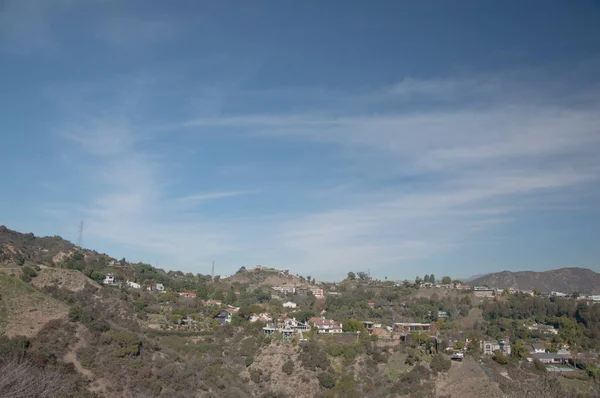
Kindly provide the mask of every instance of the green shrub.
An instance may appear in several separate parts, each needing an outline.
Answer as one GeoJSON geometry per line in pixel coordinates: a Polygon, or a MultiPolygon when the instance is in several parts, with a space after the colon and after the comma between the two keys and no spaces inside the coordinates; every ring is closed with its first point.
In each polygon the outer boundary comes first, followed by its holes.
{"type": "Polygon", "coordinates": [[[536,370],[541,372],[545,372],[547,371],[546,367],[539,359],[535,358],[533,361],[534,366],[536,370]]]}
{"type": "Polygon", "coordinates": [[[294,369],[294,363],[290,360],[289,360],[285,362],[282,367],[282,371],[289,376],[293,373],[294,369]]]}
{"type": "Polygon", "coordinates": [[[333,388],[335,385],[335,380],[333,376],[329,373],[320,373],[317,377],[321,386],[324,388],[329,389],[333,388]]]}
{"type": "Polygon", "coordinates": [[[440,353],[433,356],[431,362],[430,366],[433,373],[436,374],[439,372],[445,372],[451,369],[451,363],[450,359],[448,359],[446,355],[440,353]]]}
{"type": "Polygon", "coordinates": [[[37,274],[34,269],[28,266],[23,266],[21,269],[22,272],[21,277],[22,280],[28,283],[32,280],[32,278],[37,276],[37,274]]]}
{"type": "Polygon", "coordinates": [[[507,356],[504,354],[500,352],[496,352],[492,357],[493,360],[502,365],[504,365],[508,364],[509,361],[507,356]]]}
{"type": "Polygon", "coordinates": [[[137,334],[123,331],[124,332],[116,332],[111,334],[112,339],[117,343],[118,347],[116,351],[115,350],[115,355],[119,357],[132,356],[136,356],[140,354],[141,342],[137,334]]]}

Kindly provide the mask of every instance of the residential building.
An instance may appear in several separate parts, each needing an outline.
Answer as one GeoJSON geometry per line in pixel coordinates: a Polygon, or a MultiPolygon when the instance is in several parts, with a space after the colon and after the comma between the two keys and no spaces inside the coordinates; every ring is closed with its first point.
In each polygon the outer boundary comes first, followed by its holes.
{"type": "Polygon", "coordinates": [[[102,284],[107,285],[115,285],[116,283],[116,279],[113,274],[109,273],[110,274],[106,274],[103,280],[102,284]]]}
{"type": "Polygon", "coordinates": [[[223,303],[219,300],[208,300],[204,301],[201,301],[201,304],[204,306],[221,306],[222,304],[223,303]]]}
{"type": "Polygon", "coordinates": [[[165,289],[164,285],[160,283],[156,283],[153,290],[161,293],[165,291],[165,289]]]}
{"type": "Polygon", "coordinates": [[[550,325],[535,324],[533,325],[526,326],[528,330],[532,331],[536,331],[540,333],[547,334],[558,334],[558,330],[554,328],[554,327],[550,325]]]}
{"type": "Polygon", "coordinates": [[[259,322],[266,323],[271,322],[273,321],[272,317],[267,313],[262,313],[260,314],[254,314],[250,316],[249,321],[250,323],[259,322]]]}
{"type": "Polygon", "coordinates": [[[297,306],[297,304],[293,302],[290,301],[283,303],[283,305],[284,308],[288,308],[295,309],[297,306]]]}
{"type": "Polygon", "coordinates": [[[179,295],[181,297],[192,298],[196,298],[196,293],[190,292],[180,292],[179,295]]]}
{"type": "Polygon", "coordinates": [[[556,353],[544,352],[540,352],[532,353],[528,359],[531,363],[534,359],[538,359],[541,362],[545,364],[567,364],[572,355],[567,351],[562,353],[560,352],[556,353]]]}
{"type": "Polygon", "coordinates": [[[445,311],[438,311],[438,319],[444,319],[449,317],[448,313],[445,311]]]}
{"type": "Polygon", "coordinates": [[[459,290],[473,290],[473,287],[469,285],[457,284],[455,284],[455,288],[459,290]]]}
{"type": "Polygon", "coordinates": [[[221,310],[217,316],[215,318],[221,325],[225,325],[227,323],[231,323],[232,314],[230,311],[223,309],[225,310],[221,310]]]}
{"type": "Polygon", "coordinates": [[[482,351],[485,355],[492,355],[496,352],[500,352],[507,355],[511,355],[511,347],[510,342],[508,338],[496,341],[480,341],[480,347],[482,351]]]}
{"type": "Polygon", "coordinates": [[[311,288],[309,289],[316,298],[320,299],[324,298],[324,289],[320,288],[311,288]]]}
{"type": "Polygon", "coordinates": [[[600,295],[591,295],[586,297],[588,298],[586,299],[596,302],[600,302],[600,295]]]}
{"type": "Polygon", "coordinates": [[[276,286],[271,288],[274,290],[286,294],[293,294],[296,292],[296,288],[293,286],[276,286]]]}
{"type": "Polygon", "coordinates": [[[287,318],[283,321],[283,325],[282,325],[284,329],[299,330],[301,331],[310,330],[310,326],[306,323],[296,320],[296,318],[287,318]]]}
{"type": "Polygon", "coordinates": [[[556,297],[564,297],[568,296],[568,294],[560,292],[552,291],[550,294],[551,296],[556,297]]]}
{"type": "Polygon", "coordinates": [[[126,283],[127,287],[135,289],[141,289],[141,285],[137,283],[127,280],[126,283]]]}
{"type": "Polygon", "coordinates": [[[545,353],[546,351],[545,345],[542,343],[535,343],[531,345],[530,352],[531,354],[538,353],[545,353]]]}
{"type": "Polygon", "coordinates": [[[374,329],[374,323],[369,321],[364,321],[362,322],[364,326],[366,331],[370,334],[372,334],[374,329]]]}
{"type": "Polygon", "coordinates": [[[323,318],[314,317],[309,320],[309,324],[312,324],[318,329],[318,333],[342,333],[342,323],[337,322],[333,320],[329,320],[322,317],[323,318]]]}
{"type": "Polygon", "coordinates": [[[489,298],[493,297],[495,292],[494,291],[493,289],[481,289],[475,288],[474,290],[474,294],[476,297],[485,298],[489,298]]]}
{"type": "Polygon", "coordinates": [[[393,332],[396,333],[405,334],[415,332],[423,332],[430,333],[433,331],[432,324],[428,323],[394,323],[392,327],[393,332]]]}

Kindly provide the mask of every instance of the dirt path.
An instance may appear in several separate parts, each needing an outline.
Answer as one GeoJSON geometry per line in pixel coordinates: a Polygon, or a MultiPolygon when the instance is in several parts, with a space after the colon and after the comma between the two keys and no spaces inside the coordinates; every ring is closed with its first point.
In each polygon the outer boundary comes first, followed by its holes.
{"type": "Polygon", "coordinates": [[[485,373],[472,357],[466,355],[462,362],[453,361],[452,366],[449,372],[438,377],[436,381],[436,386],[437,396],[441,397],[464,398],[475,398],[484,397],[491,398],[502,397],[503,395],[497,384],[489,380],[485,373]]]}
{"type": "Polygon", "coordinates": [[[77,372],[85,376],[91,383],[90,387],[88,388],[91,392],[102,393],[106,393],[106,381],[101,378],[97,379],[93,373],[89,370],[84,368],[81,363],[78,359],[76,354],[78,350],[87,346],[87,342],[81,337],[81,333],[83,326],[79,326],[76,333],[77,342],[71,348],[62,358],[64,362],[71,363],[73,364],[77,372]]]}

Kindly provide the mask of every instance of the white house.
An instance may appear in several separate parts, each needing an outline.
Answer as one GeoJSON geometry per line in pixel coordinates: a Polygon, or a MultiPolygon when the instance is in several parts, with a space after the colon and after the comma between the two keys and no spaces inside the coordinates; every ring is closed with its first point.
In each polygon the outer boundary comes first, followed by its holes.
{"type": "Polygon", "coordinates": [[[297,304],[293,302],[289,301],[283,304],[284,309],[285,308],[290,308],[295,309],[297,306],[297,304]]]}
{"type": "Polygon", "coordinates": [[[530,352],[531,354],[544,353],[546,352],[545,347],[545,345],[541,343],[535,343],[531,345],[531,350],[530,352]]]}
{"type": "Polygon", "coordinates": [[[509,339],[503,339],[505,340],[491,341],[480,341],[480,347],[483,353],[487,355],[493,355],[496,350],[507,355],[511,355],[511,348],[509,339]]]}
{"type": "Polygon", "coordinates": [[[271,288],[274,290],[285,294],[293,294],[296,292],[296,288],[293,286],[276,286],[271,288]]]}
{"type": "Polygon", "coordinates": [[[141,289],[141,285],[137,283],[128,280],[127,279],[126,284],[129,288],[137,289],[141,289]]]}
{"type": "Polygon", "coordinates": [[[309,324],[313,324],[318,330],[318,333],[343,333],[343,327],[342,323],[337,322],[333,320],[329,320],[322,317],[323,318],[314,317],[309,320],[309,324]]]}
{"type": "Polygon", "coordinates": [[[163,284],[159,283],[157,283],[154,288],[156,290],[154,291],[160,292],[164,292],[165,290],[165,288],[163,284]]]}
{"type": "Polygon", "coordinates": [[[540,333],[547,334],[558,334],[558,330],[554,328],[554,327],[550,325],[535,324],[533,325],[527,326],[527,329],[531,331],[536,331],[540,333]]]}
{"type": "Polygon", "coordinates": [[[553,291],[552,293],[551,291],[551,296],[558,297],[566,297],[567,295],[568,294],[564,293],[553,291]]]}
{"type": "Polygon", "coordinates": [[[106,274],[104,278],[102,283],[105,285],[112,285],[116,284],[116,280],[114,276],[115,275],[108,273],[110,274],[106,274]]]}

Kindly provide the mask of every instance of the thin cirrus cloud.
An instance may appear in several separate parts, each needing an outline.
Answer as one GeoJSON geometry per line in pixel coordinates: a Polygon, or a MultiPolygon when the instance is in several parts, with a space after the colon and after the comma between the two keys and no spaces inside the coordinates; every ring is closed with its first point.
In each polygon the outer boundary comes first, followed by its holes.
{"type": "MultiPolygon", "coordinates": [[[[470,241],[486,240],[485,233],[514,222],[519,214],[581,203],[580,190],[597,187],[600,165],[594,154],[599,142],[596,127],[599,121],[594,104],[578,108],[540,102],[526,105],[504,104],[484,109],[465,107],[401,114],[330,117],[308,113],[287,115],[244,115],[199,119],[181,123],[183,134],[216,126],[234,127],[237,135],[275,142],[310,142],[331,147],[345,155],[336,161],[349,163],[364,169],[364,178],[404,175],[425,175],[433,181],[415,190],[393,185],[377,186],[366,195],[359,181],[355,190],[332,191],[336,204],[309,213],[285,214],[275,218],[247,217],[256,225],[248,226],[248,219],[212,224],[206,221],[175,223],[159,220],[154,228],[171,231],[166,240],[183,242],[196,236],[211,242],[208,236],[220,236],[206,247],[212,256],[227,257],[233,253],[243,262],[245,258],[262,259],[264,263],[294,265],[310,273],[331,277],[338,276],[348,268],[370,263],[377,272],[395,274],[408,272],[404,265],[462,247],[470,241]],[[373,152],[378,156],[362,157],[365,150],[373,152]],[[262,239],[256,239],[256,231],[260,231],[262,239]]],[[[238,191],[220,191],[182,196],[176,202],[200,202],[260,193],[242,190],[238,191]]],[[[182,255],[181,245],[166,245],[163,249],[185,263],[193,261],[197,253],[182,255]]],[[[138,245],[132,237],[148,235],[142,231],[125,240],[138,245]]],[[[310,191],[311,187],[304,184],[295,189],[310,191]]],[[[153,206],[160,207],[166,203],[162,197],[153,206]]],[[[138,224],[136,228],[147,230],[144,224],[138,224]]],[[[427,95],[436,96],[430,87],[427,95]]],[[[449,86],[461,86],[459,81],[449,86]]]]}
{"type": "MultiPolygon", "coordinates": [[[[350,268],[372,267],[377,275],[412,275],[411,263],[429,263],[444,253],[463,249],[476,241],[495,240],[494,229],[518,224],[518,215],[563,206],[576,206],[582,203],[581,189],[597,189],[600,163],[594,153],[599,143],[596,125],[600,125],[595,103],[580,107],[560,106],[539,101],[522,105],[491,97],[504,95],[486,90],[478,94],[495,105],[482,108],[466,105],[373,115],[332,116],[325,111],[275,114],[214,116],[174,122],[168,130],[149,131],[124,119],[112,118],[67,137],[99,162],[88,176],[102,185],[102,193],[83,208],[89,233],[102,240],[128,245],[189,270],[213,257],[228,263],[232,269],[251,261],[278,266],[290,266],[324,278],[337,278],[350,268]],[[275,203],[269,216],[253,214],[251,206],[242,216],[229,217],[223,212],[215,219],[213,211],[202,207],[230,201],[233,206],[250,194],[264,200],[264,190],[227,190],[209,187],[203,192],[172,192],[173,164],[189,167],[189,160],[168,154],[156,155],[158,147],[151,144],[166,134],[194,145],[204,142],[205,137],[218,137],[222,128],[233,129],[226,142],[229,146],[241,142],[256,142],[256,152],[265,143],[288,146],[303,143],[329,148],[328,165],[356,170],[339,183],[345,189],[328,189],[324,195],[329,198],[309,211],[282,212],[275,203]],[[423,178],[419,186],[385,183],[373,184],[374,179],[423,178]]],[[[319,189],[307,180],[289,186],[289,195],[313,199],[319,189]]],[[[460,100],[461,84],[473,85],[461,79],[439,85],[439,90],[460,100]]],[[[412,92],[420,85],[419,94],[436,98],[435,83],[410,81],[412,92]]],[[[264,169],[252,169],[249,179],[238,183],[268,186],[269,181],[260,177],[264,169]]],[[[270,186],[268,195],[286,197],[277,186],[270,186]]],[[[327,168],[313,177],[316,182],[329,177],[327,168]]],[[[233,158],[217,168],[240,166],[233,158]]],[[[397,93],[391,92],[388,101],[394,101],[397,93]]],[[[182,180],[194,185],[186,174],[182,180]]],[[[368,101],[378,93],[368,94],[368,101]]]]}

